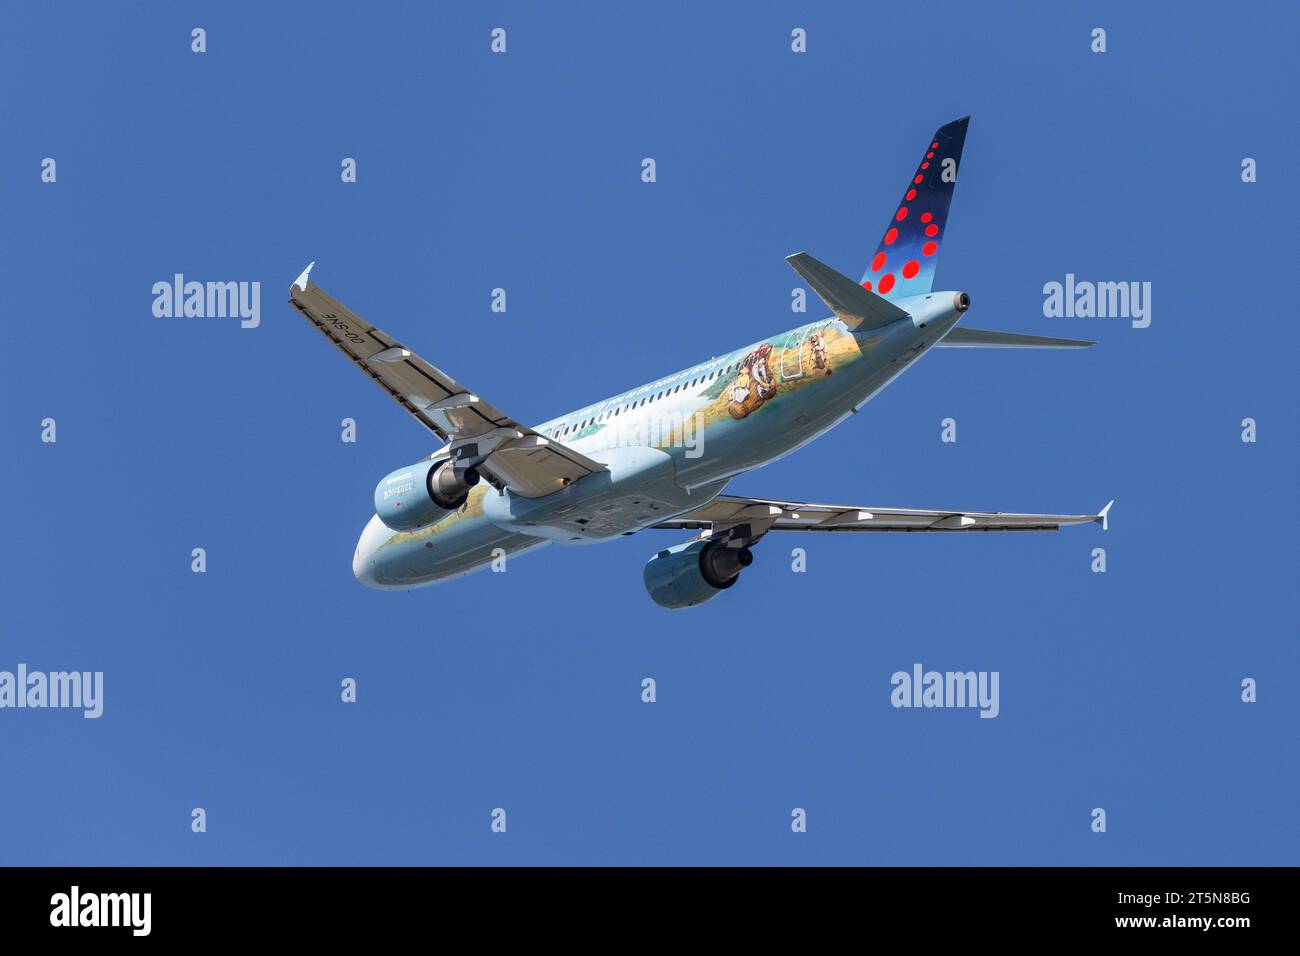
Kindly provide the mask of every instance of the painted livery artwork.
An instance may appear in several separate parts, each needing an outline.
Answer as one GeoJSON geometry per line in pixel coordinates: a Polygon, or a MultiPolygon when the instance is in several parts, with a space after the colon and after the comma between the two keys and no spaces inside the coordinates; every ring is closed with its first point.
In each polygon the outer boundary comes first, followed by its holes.
{"type": "Polygon", "coordinates": [[[776,384],[770,361],[772,346],[768,343],[764,343],[744,358],[736,374],[735,384],[729,390],[728,412],[735,419],[743,419],[758,408],[776,393],[776,384]]]}
{"type": "Polygon", "coordinates": [[[815,367],[820,370],[824,370],[826,375],[832,374],[833,370],[829,364],[827,356],[827,346],[824,337],[819,333],[813,333],[809,340],[813,351],[814,363],[815,367]]]}
{"type": "MultiPolygon", "coordinates": [[[[855,352],[852,337],[826,325],[815,331],[798,330],[788,338],[775,363],[778,367],[781,386],[787,391],[794,388],[814,370],[828,376],[833,374],[832,354],[838,343],[843,353],[855,352]]],[[[778,375],[774,367],[774,343],[768,342],[758,346],[741,361],[732,383],[726,390],[728,412],[733,419],[744,419],[778,394],[778,375]]],[[[842,354],[840,359],[849,358],[849,354],[842,354]]]]}

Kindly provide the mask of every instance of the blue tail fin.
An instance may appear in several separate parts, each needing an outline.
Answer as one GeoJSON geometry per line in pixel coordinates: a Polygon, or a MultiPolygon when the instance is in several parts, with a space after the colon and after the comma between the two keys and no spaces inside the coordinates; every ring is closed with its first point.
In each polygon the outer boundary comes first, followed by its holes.
{"type": "Polygon", "coordinates": [[[861,281],[862,286],[886,298],[894,298],[931,292],[939,248],[946,232],[950,206],[969,120],[968,115],[941,127],[930,140],[868,268],[861,281]]]}

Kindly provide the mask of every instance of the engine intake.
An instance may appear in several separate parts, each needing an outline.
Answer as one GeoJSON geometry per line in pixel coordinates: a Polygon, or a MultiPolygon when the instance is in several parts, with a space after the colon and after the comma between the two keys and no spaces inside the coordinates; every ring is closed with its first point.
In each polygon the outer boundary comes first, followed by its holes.
{"type": "Polygon", "coordinates": [[[742,569],[752,563],[753,555],[748,547],[730,548],[722,541],[695,540],[658,552],[645,566],[643,576],[646,589],[653,600],[661,606],[676,609],[702,604],[734,585],[742,569]]]}
{"type": "Polygon", "coordinates": [[[392,472],[379,482],[374,493],[375,510],[381,521],[393,531],[410,532],[430,526],[461,506],[465,501],[471,488],[478,483],[480,476],[474,468],[458,469],[450,459],[435,461],[426,460],[392,472]]]}

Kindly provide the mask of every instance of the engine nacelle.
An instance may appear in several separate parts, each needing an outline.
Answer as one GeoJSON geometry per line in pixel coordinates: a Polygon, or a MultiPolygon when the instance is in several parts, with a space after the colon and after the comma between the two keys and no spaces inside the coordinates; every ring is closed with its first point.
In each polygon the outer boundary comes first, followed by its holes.
{"type": "Polygon", "coordinates": [[[643,576],[647,592],[658,605],[671,609],[684,608],[704,603],[735,583],[742,569],[752,564],[752,553],[748,547],[728,548],[723,541],[696,540],[687,542],[659,552],[645,566],[643,576]]]}
{"type": "Polygon", "coordinates": [[[471,487],[479,482],[479,474],[474,468],[457,470],[449,458],[436,461],[425,460],[390,473],[376,485],[374,496],[375,510],[381,521],[393,531],[410,532],[430,526],[464,503],[471,487]]]}

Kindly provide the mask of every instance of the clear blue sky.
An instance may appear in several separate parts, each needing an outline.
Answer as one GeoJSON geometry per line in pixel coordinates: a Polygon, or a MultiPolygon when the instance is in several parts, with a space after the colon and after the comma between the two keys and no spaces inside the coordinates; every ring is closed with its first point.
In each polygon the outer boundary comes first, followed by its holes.
{"type": "Polygon", "coordinates": [[[105,671],[105,714],[0,710],[0,863],[9,864],[722,864],[1233,864],[1297,862],[1297,570],[1295,5],[1132,5],[792,4],[606,6],[362,4],[5,4],[0,40],[4,141],[0,151],[6,548],[0,666],[105,671]],[[641,590],[642,563],[681,534],[651,531],[601,547],[547,550],[451,585],[407,593],[370,592],[352,580],[350,558],[380,476],[433,450],[432,440],[285,305],[287,285],[310,259],[324,288],[516,417],[535,422],[807,320],[790,312],[789,253],[804,249],[853,276],[863,270],[925,140],[944,121],[973,114],[937,284],[972,293],[969,326],[1100,339],[1088,353],[936,352],[831,436],[731,486],[736,493],[861,504],[1080,512],[1117,498],[1109,533],[1089,525],[1052,535],[769,536],[734,591],[692,612],[663,612],[641,590]],[[892,709],[889,676],[913,665],[1001,672],[1001,715],[892,709]],[[262,282],[261,326],[151,315],[153,282],[187,278],[262,282]],[[1065,277],[1153,283],[1151,328],[1116,319],[1044,319],[1042,285],[1065,277]],[[508,54],[488,53],[492,27],[508,29],[508,54]],[[1109,572],[1090,574],[1090,550],[1106,546],[1109,572]],[[809,53],[790,53],[791,28],[807,28],[809,53]],[[359,681],[358,704],[338,701],[343,677],[359,681]],[[958,419],[958,443],[939,442],[942,418],[958,419]],[[1107,809],[1108,833],[1089,832],[1091,808],[1107,809]],[[509,812],[505,836],[488,831],[493,807],[509,812]],[[1259,182],[1241,183],[1241,158],[1257,158],[1259,182]],[[208,833],[190,833],[191,808],[207,809],[208,833]],[[790,833],[791,808],[807,809],[808,833],[790,833]],[[39,442],[44,417],[58,420],[58,444],[39,442]],[[342,157],[358,160],[358,183],[340,182],[342,157]],[[793,546],[807,548],[808,573],[790,572],[793,546]],[[194,26],[207,28],[207,54],[189,52],[194,26]],[[509,291],[505,316],[488,309],[495,286],[509,291]],[[639,181],[644,156],[658,160],[658,183],[639,181]],[[358,421],[357,444],[338,440],[343,417],[358,421]],[[1258,420],[1258,444],[1239,441],[1245,416],[1258,420]],[[208,573],[190,573],[193,547],[207,549],[208,573]],[[1246,676],[1259,681],[1259,703],[1238,699],[1246,676]],[[1108,30],[1108,53],[1089,52],[1095,26],[1108,30]],[[40,183],[42,158],[57,159],[57,183],[40,183]],[[657,679],[658,703],[640,702],[644,676],[657,679]]]}

